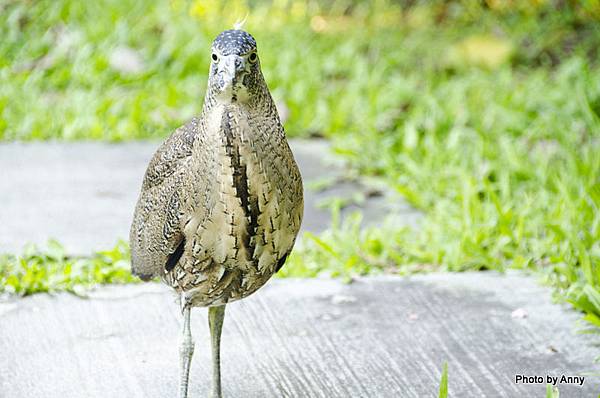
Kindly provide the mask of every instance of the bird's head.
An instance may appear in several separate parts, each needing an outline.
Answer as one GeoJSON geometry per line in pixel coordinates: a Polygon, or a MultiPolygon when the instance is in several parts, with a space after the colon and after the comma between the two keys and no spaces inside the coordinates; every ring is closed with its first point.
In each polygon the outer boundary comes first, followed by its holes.
{"type": "Polygon", "coordinates": [[[212,46],[211,62],[209,78],[209,90],[222,102],[247,102],[259,93],[261,86],[264,82],[260,68],[260,62],[258,57],[255,39],[248,33],[242,30],[235,29],[222,32],[214,40],[212,46]]]}

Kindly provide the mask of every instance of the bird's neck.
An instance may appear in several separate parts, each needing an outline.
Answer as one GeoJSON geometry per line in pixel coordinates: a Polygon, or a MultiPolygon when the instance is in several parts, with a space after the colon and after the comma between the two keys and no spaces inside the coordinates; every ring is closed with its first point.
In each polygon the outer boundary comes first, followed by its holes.
{"type": "Polygon", "coordinates": [[[208,117],[215,111],[219,112],[226,108],[233,111],[242,113],[251,116],[258,116],[258,115],[270,117],[277,112],[275,105],[266,84],[260,84],[257,91],[246,93],[242,96],[227,96],[219,95],[213,87],[209,86],[204,101],[202,114],[208,117]]]}

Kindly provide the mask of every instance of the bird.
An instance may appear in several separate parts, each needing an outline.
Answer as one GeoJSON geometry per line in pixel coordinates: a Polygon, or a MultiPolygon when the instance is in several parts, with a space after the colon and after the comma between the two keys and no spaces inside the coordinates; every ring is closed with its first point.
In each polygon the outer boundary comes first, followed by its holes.
{"type": "Polygon", "coordinates": [[[295,243],[302,221],[304,204],[302,178],[286,137],[277,109],[262,72],[256,41],[252,35],[240,28],[222,31],[212,42],[207,86],[201,113],[173,132],[159,147],[150,161],[144,176],[130,231],[131,265],[132,273],[145,281],[158,278],[173,289],[179,302],[183,319],[181,333],[179,398],[186,398],[188,393],[190,366],[195,346],[190,329],[190,312],[192,307],[207,307],[212,357],[212,398],[222,398],[220,360],[220,343],[226,305],[249,296],[260,288],[283,266],[295,243]]]}

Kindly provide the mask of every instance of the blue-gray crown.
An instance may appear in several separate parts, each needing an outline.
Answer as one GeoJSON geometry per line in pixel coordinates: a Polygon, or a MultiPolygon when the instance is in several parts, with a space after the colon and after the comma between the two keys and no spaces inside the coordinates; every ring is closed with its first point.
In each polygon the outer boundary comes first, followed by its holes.
{"type": "Polygon", "coordinates": [[[242,30],[226,30],[218,35],[213,42],[212,47],[217,50],[223,55],[229,55],[233,54],[240,55],[246,54],[252,50],[256,49],[256,41],[250,34],[242,30]]]}

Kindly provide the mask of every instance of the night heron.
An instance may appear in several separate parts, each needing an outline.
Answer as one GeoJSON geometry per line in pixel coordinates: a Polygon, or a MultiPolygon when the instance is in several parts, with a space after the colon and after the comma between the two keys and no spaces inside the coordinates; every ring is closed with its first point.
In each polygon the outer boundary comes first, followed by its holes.
{"type": "Polygon", "coordinates": [[[220,364],[220,338],[226,304],[252,294],[282,267],[293,246],[300,227],[303,213],[303,191],[300,173],[286,139],[276,107],[261,72],[255,39],[245,31],[236,29],[222,32],[213,42],[207,90],[201,115],[175,131],[159,148],[151,160],[145,175],[130,234],[133,273],[144,280],[159,277],[177,292],[183,315],[182,342],[180,348],[181,366],[180,397],[187,397],[189,372],[194,346],[190,329],[190,307],[207,307],[212,349],[213,380],[212,397],[221,397],[220,364]]]}

